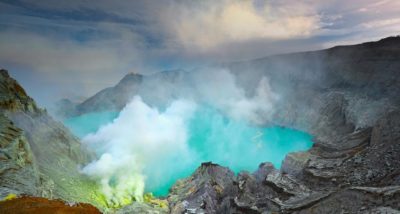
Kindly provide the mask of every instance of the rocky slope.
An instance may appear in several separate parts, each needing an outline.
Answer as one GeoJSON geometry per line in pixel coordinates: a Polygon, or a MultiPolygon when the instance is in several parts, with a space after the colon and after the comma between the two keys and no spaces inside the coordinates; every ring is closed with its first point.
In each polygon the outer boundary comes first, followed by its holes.
{"type": "Polygon", "coordinates": [[[96,184],[86,177],[81,175],[78,170],[79,164],[84,164],[91,160],[92,155],[83,148],[77,138],[72,135],[61,123],[55,121],[47,114],[45,110],[38,108],[33,100],[28,96],[24,90],[15,80],[11,78],[6,70],[0,70],[0,183],[0,199],[12,194],[37,196],[49,198],[58,198],[68,201],[88,202],[100,207],[104,205],[98,193],[96,184]]]}
{"type": "Polygon", "coordinates": [[[323,141],[331,141],[336,138],[340,138],[358,128],[371,127],[384,113],[398,108],[400,101],[400,80],[398,76],[400,68],[400,37],[391,37],[379,41],[350,46],[336,47],[327,50],[274,56],[256,60],[228,65],[237,76],[237,80],[251,93],[253,88],[251,86],[258,82],[260,76],[267,76],[270,80],[271,86],[282,98],[276,105],[278,109],[270,122],[307,131],[323,141]]]}

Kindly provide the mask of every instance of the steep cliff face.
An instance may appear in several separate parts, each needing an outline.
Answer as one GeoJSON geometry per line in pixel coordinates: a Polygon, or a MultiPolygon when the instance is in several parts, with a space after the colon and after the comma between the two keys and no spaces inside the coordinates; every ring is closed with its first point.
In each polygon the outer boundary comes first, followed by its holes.
{"type": "Polygon", "coordinates": [[[19,84],[11,78],[6,70],[0,70],[0,130],[1,180],[0,193],[3,197],[11,193],[45,197],[50,198],[59,198],[69,201],[76,201],[89,202],[97,206],[102,206],[102,201],[96,189],[96,185],[86,177],[81,175],[78,170],[78,165],[87,163],[91,159],[91,154],[85,150],[77,139],[60,123],[55,121],[47,114],[45,110],[38,108],[34,101],[30,98],[19,84]]]}

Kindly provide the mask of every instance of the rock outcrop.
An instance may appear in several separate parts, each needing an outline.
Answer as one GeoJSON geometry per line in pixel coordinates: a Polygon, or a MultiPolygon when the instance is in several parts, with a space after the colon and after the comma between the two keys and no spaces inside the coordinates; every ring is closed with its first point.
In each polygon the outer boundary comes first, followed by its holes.
{"type": "Polygon", "coordinates": [[[171,189],[168,197],[171,213],[227,213],[222,204],[229,203],[229,200],[233,200],[233,196],[237,195],[237,188],[235,184],[236,180],[233,173],[230,169],[208,162],[210,163],[204,163],[196,170],[192,176],[186,179],[178,181],[171,189]]]}

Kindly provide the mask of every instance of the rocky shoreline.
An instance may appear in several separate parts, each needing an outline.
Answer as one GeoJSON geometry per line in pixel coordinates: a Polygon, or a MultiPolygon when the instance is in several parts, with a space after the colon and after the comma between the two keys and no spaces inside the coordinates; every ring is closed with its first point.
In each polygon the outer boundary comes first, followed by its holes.
{"type": "Polygon", "coordinates": [[[389,114],[382,119],[371,129],[360,130],[347,136],[340,144],[351,144],[351,147],[341,148],[336,148],[317,143],[308,152],[292,153],[287,156],[280,170],[275,169],[270,163],[263,163],[255,173],[243,172],[236,176],[229,169],[210,163],[205,163],[189,178],[175,184],[168,197],[172,213],[329,213],[398,213],[400,209],[400,164],[400,148],[399,144],[400,122],[400,112],[396,111],[389,114]]]}

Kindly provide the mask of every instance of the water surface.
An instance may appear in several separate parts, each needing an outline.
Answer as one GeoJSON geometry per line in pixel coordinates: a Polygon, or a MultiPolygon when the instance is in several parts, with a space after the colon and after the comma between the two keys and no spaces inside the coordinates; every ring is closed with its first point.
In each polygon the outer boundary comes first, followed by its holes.
{"type": "MultiPolygon", "coordinates": [[[[187,143],[193,157],[193,161],[184,169],[174,167],[172,161],[159,161],[160,167],[167,167],[174,171],[173,175],[168,177],[164,177],[158,173],[156,169],[143,169],[146,176],[146,190],[153,193],[158,196],[167,194],[170,187],[176,180],[189,176],[202,162],[211,161],[230,168],[235,172],[246,170],[251,172],[256,170],[260,163],[268,161],[272,163],[276,168],[280,168],[282,162],[287,153],[298,151],[303,151],[309,149],[312,145],[312,136],[304,132],[283,127],[261,127],[253,126],[245,122],[231,120],[224,116],[214,109],[205,107],[196,111],[193,117],[189,120],[187,125],[188,133],[188,141],[187,143]]],[[[118,112],[97,112],[74,117],[64,121],[66,126],[70,128],[77,136],[81,138],[90,133],[95,133],[101,126],[110,122],[118,116],[118,112]]]]}

